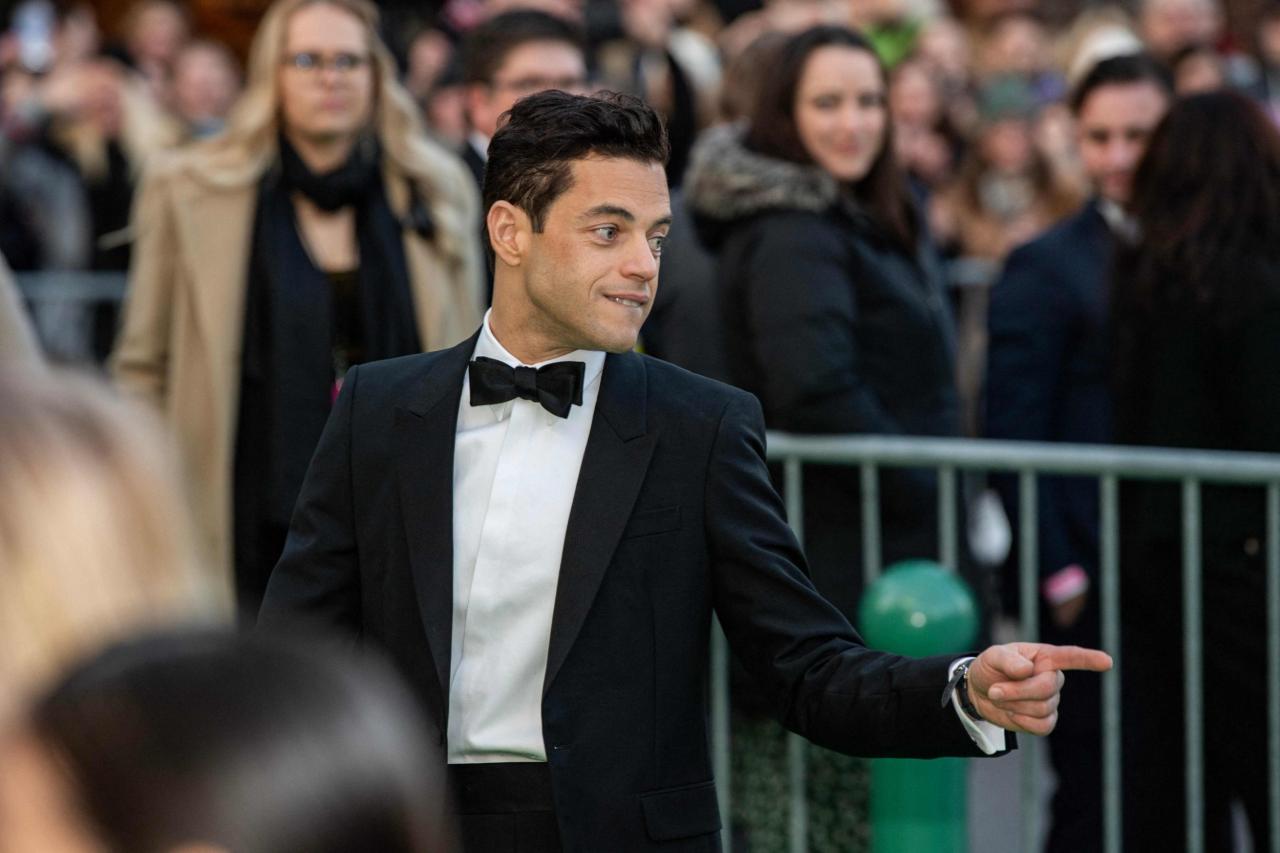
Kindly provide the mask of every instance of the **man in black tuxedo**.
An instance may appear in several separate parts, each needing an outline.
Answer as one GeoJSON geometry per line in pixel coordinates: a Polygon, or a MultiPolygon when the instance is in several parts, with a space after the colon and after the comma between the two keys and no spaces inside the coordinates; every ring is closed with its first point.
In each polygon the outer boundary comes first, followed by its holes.
{"type": "Polygon", "coordinates": [[[656,287],[660,253],[671,215],[665,175],[666,137],[656,113],[635,98],[546,92],[518,102],[491,143],[486,201],[488,234],[496,260],[494,304],[477,336],[454,349],[359,367],[349,374],[303,488],[287,544],[263,602],[262,625],[307,616],[388,651],[421,697],[448,759],[465,847],[475,851],[706,851],[718,849],[719,818],[711,768],[705,688],[711,616],[716,613],[736,654],[759,680],[784,724],[824,746],[856,754],[918,757],[996,753],[1007,747],[1004,729],[1044,734],[1055,725],[1063,668],[1109,668],[1103,652],[1032,644],[991,647],[976,658],[907,658],[868,650],[841,614],[815,592],[767,472],[761,407],[751,395],[631,352],[656,287]]]}
{"type": "MultiPolygon", "coordinates": [[[[1167,73],[1152,57],[1138,54],[1103,59],[1081,79],[1072,94],[1081,160],[1096,193],[1079,212],[1012,253],[990,298],[986,434],[993,438],[1102,444],[1112,442],[1109,284],[1115,242],[1132,239],[1134,228],[1126,214],[1132,180],[1149,137],[1173,100],[1167,73]]],[[[1096,478],[1043,477],[1037,494],[1043,638],[1051,642],[1093,645],[1100,641],[1099,609],[1091,589],[1099,571],[1098,490],[1096,478]]],[[[1050,756],[1057,778],[1047,852],[1101,850],[1102,839],[1100,678],[1086,674],[1073,687],[1080,708],[1049,737],[1050,756]]],[[[1017,507],[1011,477],[1002,484],[1006,506],[1017,507]]]]}

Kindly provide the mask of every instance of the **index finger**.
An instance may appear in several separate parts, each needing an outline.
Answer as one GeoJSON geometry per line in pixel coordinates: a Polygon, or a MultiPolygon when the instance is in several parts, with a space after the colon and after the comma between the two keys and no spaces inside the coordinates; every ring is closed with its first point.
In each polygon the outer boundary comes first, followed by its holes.
{"type": "Polygon", "coordinates": [[[1035,669],[1037,673],[1049,670],[1076,670],[1098,672],[1108,672],[1113,666],[1112,657],[1103,651],[1075,646],[1050,646],[1037,655],[1035,661],[1035,669]]]}

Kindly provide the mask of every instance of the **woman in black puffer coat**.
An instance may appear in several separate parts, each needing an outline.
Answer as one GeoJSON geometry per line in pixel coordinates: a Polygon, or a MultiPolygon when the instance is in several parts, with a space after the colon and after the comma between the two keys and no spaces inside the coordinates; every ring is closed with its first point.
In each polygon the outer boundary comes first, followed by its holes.
{"type": "MultiPolygon", "coordinates": [[[[817,27],[797,35],[780,52],[778,66],[764,84],[749,124],[710,130],[696,149],[685,183],[703,241],[717,250],[726,347],[734,382],[760,397],[769,428],[799,433],[955,436],[959,431],[959,410],[954,375],[954,337],[940,262],[929,244],[905,177],[893,161],[884,70],[864,37],[841,27],[817,27]]],[[[851,618],[862,586],[859,472],[854,467],[807,466],[805,472],[805,544],[816,586],[851,618]]],[[[908,557],[938,556],[936,477],[923,470],[885,469],[880,475],[883,566],[908,557]]]]}

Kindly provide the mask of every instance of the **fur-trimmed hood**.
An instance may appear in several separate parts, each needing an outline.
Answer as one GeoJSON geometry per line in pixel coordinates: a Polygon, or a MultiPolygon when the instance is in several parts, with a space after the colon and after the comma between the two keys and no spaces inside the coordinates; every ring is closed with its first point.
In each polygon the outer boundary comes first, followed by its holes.
{"type": "Polygon", "coordinates": [[[684,190],[703,242],[712,247],[718,246],[731,223],[771,210],[792,210],[820,213],[831,209],[840,199],[839,185],[831,175],[817,166],[799,164],[762,155],[747,149],[744,142],[745,127],[742,123],[708,128],[694,147],[684,181],[684,190]]]}

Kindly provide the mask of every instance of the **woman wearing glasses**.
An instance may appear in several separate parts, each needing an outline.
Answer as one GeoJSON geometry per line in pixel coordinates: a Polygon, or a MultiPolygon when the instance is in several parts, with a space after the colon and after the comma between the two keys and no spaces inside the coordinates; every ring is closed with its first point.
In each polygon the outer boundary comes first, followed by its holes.
{"type": "Polygon", "coordinates": [[[474,187],[458,160],[425,137],[409,96],[396,81],[393,59],[376,34],[376,11],[366,0],[279,0],[265,15],[251,50],[247,88],[223,134],[176,155],[145,178],[135,213],[136,240],[125,319],[111,366],[119,383],[161,405],[178,437],[206,544],[233,584],[242,613],[253,614],[284,541],[289,517],[310,457],[347,368],[356,363],[449,346],[469,335],[479,323],[481,279],[474,187]]]}

